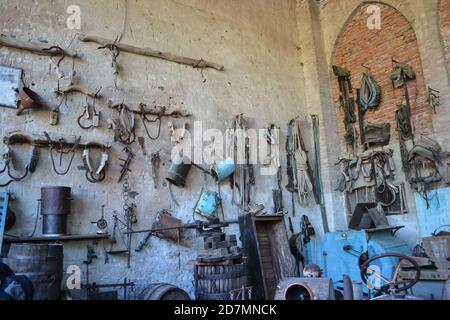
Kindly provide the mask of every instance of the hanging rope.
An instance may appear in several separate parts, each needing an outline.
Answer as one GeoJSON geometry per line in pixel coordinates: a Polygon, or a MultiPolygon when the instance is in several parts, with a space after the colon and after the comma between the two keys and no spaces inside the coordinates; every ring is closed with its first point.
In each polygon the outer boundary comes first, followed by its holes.
{"type": "Polygon", "coordinates": [[[308,173],[308,160],[306,152],[301,148],[300,135],[300,129],[297,121],[294,121],[292,124],[293,143],[295,144],[291,147],[291,150],[294,150],[294,156],[296,168],[297,191],[300,199],[303,204],[305,204],[309,195],[313,190],[313,186],[308,173]]]}

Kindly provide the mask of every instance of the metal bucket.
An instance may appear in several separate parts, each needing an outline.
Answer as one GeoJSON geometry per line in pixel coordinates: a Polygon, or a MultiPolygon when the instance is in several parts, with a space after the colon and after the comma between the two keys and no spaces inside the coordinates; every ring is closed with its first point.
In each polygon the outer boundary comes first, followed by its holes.
{"type": "Polygon", "coordinates": [[[186,180],[192,165],[190,160],[186,157],[181,156],[179,153],[172,163],[171,167],[169,169],[168,174],[166,178],[166,180],[175,185],[180,187],[184,187],[186,184],[186,180]]]}
{"type": "Polygon", "coordinates": [[[228,158],[223,161],[219,163],[214,165],[211,169],[211,174],[217,183],[223,182],[224,181],[234,173],[236,169],[236,166],[233,159],[229,158],[228,158]]]}
{"type": "Polygon", "coordinates": [[[195,209],[195,212],[209,219],[213,219],[217,217],[216,213],[221,200],[217,192],[209,191],[207,191],[203,193],[198,202],[195,209]]]}
{"type": "Polygon", "coordinates": [[[189,295],[183,290],[173,285],[164,283],[159,283],[155,284],[152,284],[145,288],[138,296],[138,300],[190,300],[189,295]]]}
{"type": "Polygon", "coordinates": [[[63,279],[63,246],[54,244],[11,244],[10,250],[7,258],[2,261],[7,264],[16,275],[23,275],[27,277],[32,281],[34,290],[33,300],[58,300],[60,296],[62,277],[63,279]]]}
{"type": "Polygon", "coordinates": [[[248,286],[247,272],[246,262],[233,265],[195,265],[195,295],[197,300],[231,300],[231,291],[233,291],[244,288],[248,286]]]}
{"type": "Polygon", "coordinates": [[[71,187],[45,187],[41,189],[41,212],[43,219],[42,234],[46,236],[56,236],[65,235],[67,231],[67,215],[70,214],[71,208],[71,187]]]}

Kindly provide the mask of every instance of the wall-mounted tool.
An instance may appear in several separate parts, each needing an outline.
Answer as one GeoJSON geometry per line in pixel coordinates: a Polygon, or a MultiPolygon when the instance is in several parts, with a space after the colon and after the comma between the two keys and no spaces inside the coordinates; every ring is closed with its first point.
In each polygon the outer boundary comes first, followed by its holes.
{"type": "Polygon", "coordinates": [[[116,103],[110,100],[108,104],[108,107],[119,112],[120,116],[120,120],[110,121],[109,127],[115,131],[115,140],[120,141],[126,144],[131,144],[135,139],[135,115],[141,117],[143,125],[147,135],[151,140],[155,140],[159,138],[161,129],[161,119],[164,117],[189,117],[190,115],[184,108],[170,104],[167,106],[156,106],[152,108],[148,108],[144,103],[139,104],[139,110],[131,109],[122,102],[120,103],[116,103]],[[155,135],[150,134],[148,127],[150,123],[158,125],[155,135]]]}
{"type": "Polygon", "coordinates": [[[6,172],[9,178],[8,182],[0,183],[0,187],[5,187],[9,185],[14,182],[18,182],[23,180],[27,177],[29,173],[33,173],[35,171],[39,158],[39,153],[35,145],[31,144],[33,142],[29,141],[30,147],[29,156],[27,164],[24,169],[24,172],[19,176],[17,176],[13,173],[17,172],[14,165],[14,158],[13,153],[8,143],[5,143],[4,150],[2,156],[3,168],[0,169],[0,175],[6,172]]]}
{"type": "Polygon", "coordinates": [[[253,143],[248,132],[248,123],[243,114],[237,114],[233,120],[233,135],[230,137],[233,142],[233,149],[229,150],[229,154],[235,163],[243,163],[238,165],[232,178],[235,183],[236,188],[233,187],[233,203],[235,203],[235,189],[239,190],[239,198],[240,196],[239,206],[241,210],[245,210],[251,202],[250,197],[252,193],[252,189],[256,182],[255,181],[254,169],[252,164],[254,159],[250,156],[254,154],[249,151],[254,150],[251,147],[253,143]]]}
{"type": "Polygon", "coordinates": [[[136,283],[128,282],[127,278],[125,278],[123,283],[111,284],[99,284],[95,283],[89,284],[84,285],[88,293],[88,300],[105,300],[105,296],[107,300],[117,300],[117,291],[107,292],[99,292],[99,288],[100,289],[123,288],[123,300],[130,300],[130,297],[128,293],[128,288],[131,288],[132,291],[136,283]]]}
{"type": "Polygon", "coordinates": [[[151,155],[152,173],[154,185],[155,190],[156,189],[158,188],[159,176],[158,172],[159,172],[160,165],[161,161],[160,154],[159,152],[156,152],[151,155]]]}
{"type": "Polygon", "coordinates": [[[134,154],[130,148],[126,147],[124,150],[127,155],[127,158],[125,159],[119,159],[123,162],[121,165],[120,178],[119,176],[118,183],[119,183],[123,181],[125,176],[128,175],[129,172],[131,172],[130,166],[133,158],[134,158],[135,155],[134,154]]]}
{"type": "Polygon", "coordinates": [[[414,128],[411,116],[412,116],[411,104],[409,92],[407,83],[408,81],[416,79],[415,73],[411,66],[407,64],[401,63],[392,59],[393,64],[394,68],[390,77],[394,89],[403,87],[404,95],[404,101],[402,106],[400,106],[396,113],[397,127],[401,140],[405,141],[409,140],[414,139],[414,128]]]}
{"type": "Polygon", "coordinates": [[[155,115],[153,119],[150,119],[148,115],[144,112],[146,107],[144,104],[140,104],[140,108],[141,112],[140,114],[144,128],[148,137],[152,140],[156,140],[159,138],[161,130],[161,125],[162,121],[161,120],[165,113],[166,112],[165,107],[161,108],[160,113],[156,115],[155,115]],[[149,131],[147,124],[156,124],[157,128],[156,134],[152,136],[149,131]]]}
{"type": "Polygon", "coordinates": [[[98,229],[97,232],[97,234],[108,234],[107,227],[108,229],[108,224],[105,218],[104,211],[105,204],[104,206],[103,204],[101,208],[102,210],[102,214],[100,219],[90,223],[96,225],[98,229]]]}
{"type": "Polygon", "coordinates": [[[132,240],[131,236],[133,232],[132,225],[137,222],[136,217],[134,212],[135,208],[134,204],[130,205],[124,204],[124,218],[123,220],[118,217],[118,213],[114,212],[113,216],[114,220],[114,224],[112,238],[111,246],[109,251],[106,251],[106,254],[111,255],[119,255],[126,254],[127,258],[127,264],[129,269],[131,265],[131,248],[132,240]],[[123,243],[122,246],[124,249],[113,250],[114,245],[117,243],[117,236],[121,236],[120,237],[123,243]]]}
{"type": "Polygon", "coordinates": [[[78,125],[83,129],[87,130],[91,128],[98,128],[100,125],[100,119],[101,113],[96,111],[96,98],[94,98],[93,101],[92,105],[87,102],[89,101],[86,101],[83,114],[80,115],[77,120],[78,125]]]}
{"type": "Polygon", "coordinates": [[[58,124],[59,120],[59,108],[54,108],[56,109],[51,110],[49,120],[49,124],[53,126],[56,126],[58,124]]]}
{"type": "Polygon", "coordinates": [[[113,42],[115,43],[106,44],[100,47],[97,48],[100,49],[108,49],[111,56],[111,66],[113,69],[114,85],[116,89],[117,87],[117,80],[119,73],[119,66],[117,62],[117,58],[119,57],[120,53],[120,51],[116,44],[117,40],[113,42]]]}
{"type": "MultiPolygon", "coordinates": [[[[167,117],[190,117],[191,115],[184,107],[175,105],[171,102],[166,106],[160,106],[158,105],[151,108],[148,108],[146,104],[141,103],[138,110],[129,108],[129,111],[136,115],[154,116],[167,117]]],[[[108,105],[109,108],[120,112],[121,108],[124,105],[122,101],[118,103],[111,100],[109,100],[108,105]]]]}
{"type": "Polygon", "coordinates": [[[70,148],[65,148],[66,141],[63,139],[61,139],[57,142],[52,141],[52,140],[47,132],[43,132],[46,138],[50,149],[50,155],[54,172],[58,175],[66,175],[69,171],[71,167],[75,154],[75,152],[81,140],[81,136],[75,138],[74,142],[70,148]],[[62,159],[64,155],[71,154],[69,162],[65,170],[61,170],[57,168],[54,157],[53,150],[56,150],[57,155],[59,153],[59,167],[63,166],[62,165],[62,159]]]}
{"type": "MultiPolygon", "coordinates": [[[[89,264],[90,266],[93,262],[93,260],[98,258],[94,250],[91,246],[88,245],[87,247],[87,251],[86,260],[83,261],[83,264],[86,265],[86,289],[89,283],[89,264]]],[[[89,297],[89,292],[87,289],[87,294],[89,297]]]]}
{"type": "Polygon", "coordinates": [[[355,112],[355,100],[353,96],[353,89],[351,81],[351,74],[349,70],[345,68],[337,66],[333,66],[333,71],[338,80],[339,88],[339,96],[340,106],[343,111],[344,115],[345,139],[348,147],[351,146],[355,151],[356,149],[357,139],[356,134],[355,123],[357,122],[357,118],[355,112]]]}
{"type": "Polygon", "coordinates": [[[304,215],[301,218],[301,229],[302,239],[304,244],[308,244],[310,242],[312,235],[313,237],[316,233],[315,230],[309,220],[308,216],[304,215]]]}
{"type": "Polygon", "coordinates": [[[145,138],[143,137],[138,137],[138,142],[141,148],[142,154],[143,152],[144,157],[147,156],[147,152],[145,146],[145,138]]]}
{"type": "Polygon", "coordinates": [[[20,106],[16,113],[18,116],[22,115],[24,111],[28,110],[37,109],[41,108],[44,104],[42,99],[37,93],[30,89],[26,87],[23,87],[19,92],[20,106]]]}
{"type": "Polygon", "coordinates": [[[91,152],[89,147],[86,147],[83,151],[83,162],[86,172],[86,178],[89,182],[94,183],[98,183],[104,181],[106,175],[106,171],[108,164],[109,157],[106,148],[102,151],[100,162],[98,166],[94,171],[94,169],[91,162],[90,153],[91,152]]]}
{"type": "Polygon", "coordinates": [[[428,90],[427,101],[433,109],[435,114],[437,113],[437,109],[440,105],[440,91],[435,90],[430,87],[428,87],[428,90]]]}
{"type": "Polygon", "coordinates": [[[109,122],[108,128],[114,130],[114,140],[122,143],[128,145],[132,144],[136,140],[135,127],[135,114],[131,111],[129,107],[122,103],[114,107],[119,111],[119,119],[111,120],[109,122]]]}
{"type": "Polygon", "coordinates": [[[172,142],[177,143],[177,144],[182,142],[186,134],[187,130],[187,125],[185,121],[181,121],[181,125],[177,126],[177,123],[174,121],[169,121],[168,124],[169,132],[171,139],[172,142]]]}

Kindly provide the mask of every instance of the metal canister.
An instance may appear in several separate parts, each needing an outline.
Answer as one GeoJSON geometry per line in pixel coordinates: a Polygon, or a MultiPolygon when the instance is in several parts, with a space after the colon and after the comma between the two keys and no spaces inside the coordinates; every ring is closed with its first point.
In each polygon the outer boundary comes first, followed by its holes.
{"type": "Polygon", "coordinates": [[[70,213],[71,209],[71,187],[43,187],[41,190],[41,213],[43,217],[42,234],[46,236],[60,236],[66,234],[67,226],[67,217],[70,213]]]}
{"type": "Polygon", "coordinates": [[[221,200],[217,192],[209,191],[205,191],[201,196],[196,206],[195,211],[197,213],[209,219],[213,219],[217,217],[216,213],[221,200]]]}
{"type": "Polygon", "coordinates": [[[180,187],[184,187],[186,184],[186,180],[192,165],[191,160],[179,154],[178,153],[176,157],[173,161],[167,175],[166,179],[168,182],[180,187]]]}
{"type": "Polygon", "coordinates": [[[236,168],[236,166],[233,159],[232,158],[228,158],[223,161],[219,163],[212,166],[211,170],[211,174],[217,183],[223,182],[225,180],[235,172],[236,168]]]}

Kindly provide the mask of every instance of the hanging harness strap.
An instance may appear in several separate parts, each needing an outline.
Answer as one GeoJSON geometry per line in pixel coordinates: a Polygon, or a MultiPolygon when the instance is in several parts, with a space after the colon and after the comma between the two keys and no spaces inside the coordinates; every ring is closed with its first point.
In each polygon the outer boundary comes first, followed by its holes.
{"type": "Polygon", "coordinates": [[[370,75],[365,73],[363,74],[362,83],[359,96],[360,106],[366,111],[372,108],[376,108],[380,104],[381,96],[381,89],[375,81],[370,75]]]}

